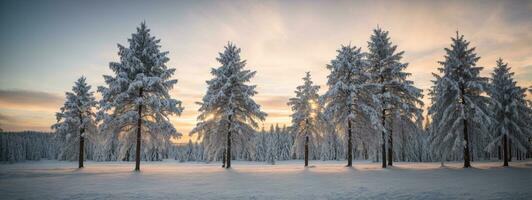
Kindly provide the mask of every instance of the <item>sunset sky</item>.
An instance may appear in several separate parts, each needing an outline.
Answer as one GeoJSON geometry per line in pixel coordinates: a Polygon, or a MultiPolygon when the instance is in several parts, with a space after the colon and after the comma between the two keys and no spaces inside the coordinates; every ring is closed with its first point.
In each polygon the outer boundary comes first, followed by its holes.
{"type": "Polygon", "coordinates": [[[247,60],[247,68],[258,71],[251,83],[257,85],[258,94],[255,99],[269,115],[263,125],[268,126],[273,123],[288,124],[290,111],[286,104],[306,71],[310,71],[316,84],[322,85],[322,94],[328,71],[325,66],[335,57],[337,49],[343,44],[351,44],[367,50],[367,42],[373,29],[378,26],[389,31],[393,43],[405,52],[403,62],[409,62],[408,69],[416,86],[424,90],[431,86],[431,73],[436,71],[438,61],[443,60],[444,48],[448,47],[457,30],[477,48],[477,53],[481,58],[478,64],[485,67],[483,75],[489,75],[498,57],[505,59],[511,67],[520,86],[532,86],[532,1],[425,1],[291,1],[287,2],[277,1],[193,1],[187,2],[154,1],[1,1],[0,9],[0,128],[13,131],[24,130],[50,131],[50,125],[55,122],[54,114],[64,102],[64,92],[70,90],[75,80],[84,74],[94,89],[103,83],[102,74],[112,74],[108,67],[109,61],[117,61],[117,43],[124,44],[142,20],[146,22],[153,35],[161,39],[162,50],[171,52],[169,66],[177,69],[175,77],[179,82],[171,93],[173,97],[184,102],[185,112],[180,116],[171,118],[176,128],[187,136],[196,122],[198,106],[194,102],[199,101],[206,90],[206,80],[211,78],[210,69],[219,66],[215,58],[229,40],[242,49],[242,58],[247,60]]]}

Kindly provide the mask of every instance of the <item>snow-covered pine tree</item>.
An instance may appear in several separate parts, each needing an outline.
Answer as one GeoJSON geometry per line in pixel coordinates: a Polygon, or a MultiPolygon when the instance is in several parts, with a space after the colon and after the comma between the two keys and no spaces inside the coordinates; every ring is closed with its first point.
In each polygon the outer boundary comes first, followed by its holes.
{"type": "Polygon", "coordinates": [[[204,156],[203,147],[203,143],[201,142],[195,142],[195,160],[198,161],[204,161],[203,154],[204,156]]]}
{"type": "Polygon", "coordinates": [[[464,39],[463,35],[457,34],[456,38],[452,38],[451,48],[445,48],[446,53],[444,61],[439,62],[442,67],[438,68],[441,75],[434,74],[436,79],[430,93],[432,104],[428,111],[432,119],[432,123],[429,129],[431,134],[430,143],[431,147],[438,151],[442,157],[442,163],[445,159],[447,152],[455,152],[459,149],[463,150],[464,167],[470,167],[470,149],[472,137],[483,137],[491,123],[491,112],[489,109],[490,99],[483,94],[489,89],[488,79],[479,75],[482,68],[475,65],[479,58],[474,52],[475,48],[469,48],[469,42],[464,39]]]}
{"type": "Polygon", "coordinates": [[[188,161],[194,161],[196,160],[194,156],[194,144],[193,144],[191,139],[189,139],[189,143],[188,141],[185,152],[185,158],[186,156],[185,160],[188,161]]]}
{"type": "Polygon", "coordinates": [[[416,120],[420,122],[422,118],[422,111],[420,108],[423,104],[420,99],[422,96],[422,91],[414,86],[412,81],[406,79],[412,74],[404,71],[409,64],[400,62],[404,53],[403,51],[396,53],[397,46],[392,44],[388,35],[388,32],[378,28],[373,30],[373,34],[368,43],[368,47],[369,51],[367,55],[368,65],[368,71],[371,75],[372,81],[371,81],[378,90],[376,96],[381,103],[374,108],[380,111],[382,134],[382,167],[386,168],[386,135],[388,138],[388,165],[392,165],[393,161],[393,140],[392,129],[393,119],[399,118],[416,120]]]}
{"type": "MultiPolygon", "coordinates": [[[[178,81],[170,78],[175,72],[175,68],[170,68],[166,65],[169,60],[167,52],[160,52],[160,40],[151,35],[144,21],[128,41],[129,48],[118,44],[120,62],[110,62],[109,67],[114,72],[114,76],[104,75],[105,82],[107,87],[102,86],[97,89],[103,95],[100,104],[99,119],[103,120],[102,126],[103,130],[119,135],[122,147],[119,153],[124,157],[130,157],[134,141],[136,141],[135,156],[135,171],[140,170],[141,148],[141,142],[144,142],[146,147],[151,148],[159,147],[173,136],[178,138],[181,134],[176,131],[169,119],[169,115],[180,115],[183,110],[181,101],[171,98],[169,92],[178,81]]],[[[144,159],[150,159],[147,155],[144,159]]],[[[146,148],[144,153],[149,152],[146,148]]]]}
{"type": "MultiPolygon", "coordinates": [[[[306,72],[306,76],[303,78],[304,84],[297,87],[295,91],[297,97],[290,98],[288,104],[291,108],[293,114],[291,114],[292,122],[291,130],[293,131],[296,136],[296,140],[294,144],[296,145],[295,149],[301,149],[301,146],[304,146],[304,153],[305,167],[308,167],[309,151],[309,140],[312,144],[316,144],[318,138],[320,137],[318,124],[319,106],[318,102],[319,98],[318,91],[320,87],[312,83],[310,72],[306,72]]],[[[315,148],[316,145],[311,145],[315,148]]]]}
{"type": "Polygon", "coordinates": [[[196,127],[192,130],[191,134],[198,134],[198,137],[203,139],[210,160],[216,157],[224,151],[226,152],[225,167],[230,169],[231,163],[232,143],[235,143],[240,150],[249,149],[252,145],[252,140],[255,130],[258,126],[258,121],[262,121],[266,118],[266,113],[262,112],[259,105],[251,98],[257,94],[255,85],[246,85],[256,72],[245,69],[246,61],[240,58],[241,49],[236,47],[233,43],[228,43],[223,53],[219,53],[217,60],[222,66],[212,69],[211,73],[214,77],[210,80],[206,81],[208,88],[206,93],[201,102],[197,103],[201,106],[198,110],[200,113],[197,118],[199,122],[196,127]]]}
{"type": "MultiPolygon", "coordinates": [[[[253,159],[256,161],[265,161],[266,157],[267,147],[268,149],[266,142],[266,136],[267,132],[264,129],[264,127],[262,127],[261,131],[256,133],[254,137],[254,145],[255,149],[253,159]]],[[[269,133],[273,132],[273,125],[271,125],[269,133]]]]}
{"type": "Polygon", "coordinates": [[[529,150],[528,138],[532,135],[532,120],[530,117],[530,110],[526,104],[525,95],[526,89],[516,86],[516,82],[513,78],[514,73],[509,71],[511,69],[500,57],[497,61],[497,65],[492,74],[491,87],[488,91],[489,96],[493,99],[493,104],[491,108],[494,113],[494,121],[492,129],[493,138],[486,149],[491,150],[498,146],[499,142],[502,142],[503,156],[504,166],[508,166],[509,156],[508,152],[509,148],[509,140],[511,140],[513,145],[516,145],[521,151],[526,152],[529,150]]]}
{"type": "Polygon", "coordinates": [[[375,102],[368,83],[370,77],[365,73],[366,65],[359,47],[347,45],[340,48],[336,57],[327,67],[330,71],[327,83],[329,89],[322,98],[323,104],[325,106],[324,113],[327,119],[336,125],[342,130],[347,130],[347,167],[352,166],[353,139],[353,121],[359,118],[364,118],[371,122],[372,126],[378,127],[378,113],[370,106],[375,102]]]}
{"type": "Polygon", "coordinates": [[[94,109],[97,103],[94,96],[94,92],[90,91],[91,86],[86,83],[86,78],[83,76],[77,80],[72,88],[72,92],[66,92],[66,100],[64,104],[56,114],[57,121],[58,122],[50,127],[55,131],[56,137],[61,144],[60,148],[59,159],[74,160],[77,152],[78,156],[78,168],[84,168],[83,162],[86,156],[84,155],[86,147],[85,146],[85,138],[89,138],[97,132],[94,109]]]}
{"type": "Polygon", "coordinates": [[[266,146],[267,146],[266,158],[266,162],[272,165],[276,164],[275,163],[275,160],[277,160],[277,150],[278,152],[277,145],[278,139],[277,137],[278,133],[276,132],[271,132],[266,136],[268,136],[266,142],[267,142],[266,146]]]}

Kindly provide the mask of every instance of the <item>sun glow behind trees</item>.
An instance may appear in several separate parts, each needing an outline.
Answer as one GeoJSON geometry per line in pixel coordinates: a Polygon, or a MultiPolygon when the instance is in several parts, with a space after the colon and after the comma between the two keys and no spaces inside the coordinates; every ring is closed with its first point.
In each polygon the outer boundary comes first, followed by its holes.
{"type": "MultiPolygon", "coordinates": [[[[208,161],[223,160],[223,167],[230,168],[232,159],[262,160],[274,164],[277,159],[304,158],[307,167],[310,159],[347,159],[347,166],[351,168],[353,159],[381,160],[383,169],[394,160],[432,160],[436,157],[447,159],[446,155],[441,155],[445,148],[464,148],[463,155],[452,152],[455,156],[464,158],[464,167],[470,167],[469,160],[476,157],[491,158],[491,154],[480,155],[477,151],[485,146],[486,131],[490,128],[492,114],[484,109],[493,103],[484,94],[490,86],[486,78],[479,75],[482,68],[475,65],[479,58],[461,35],[454,38],[451,47],[445,49],[447,54],[439,69],[442,75],[435,75],[435,84],[431,92],[433,103],[429,113],[433,120],[429,129],[423,130],[421,126],[421,91],[408,78],[411,74],[405,71],[408,64],[401,61],[404,51],[396,52],[397,46],[393,45],[387,31],[378,28],[374,30],[368,43],[368,53],[357,47],[344,44],[337,50],[337,54],[326,67],[330,72],[327,78],[327,90],[321,97],[318,92],[321,87],[314,84],[308,71],[303,79],[304,84],[296,87],[295,96],[287,101],[292,111],[290,127],[281,129],[272,127],[269,132],[258,130],[267,115],[253,98],[257,93],[255,85],[248,84],[257,72],[246,68],[246,60],[240,59],[241,49],[229,42],[216,59],[221,66],[211,69],[212,79],[206,81],[208,88],[199,105],[198,123],[189,135],[196,134],[201,141],[188,140],[184,154],[168,143],[179,143],[180,135],[168,120],[170,115],[180,115],[183,110],[180,101],[172,98],[169,92],[178,81],[172,78],[175,69],[166,67],[168,52],[161,52],[158,38],[151,36],[144,22],[128,41],[129,47],[119,46],[120,61],[108,64],[116,76],[104,75],[107,86],[99,86],[98,90],[102,95],[98,108],[99,134],[105,139],[95,142],[103,145],[92,159],[102,161],[117,160],[130,161],[134,155],[136,163],[135,170],[140,170],[140,160],[161,160],[170,157],[172,150],[175,159],[190,161],[196,159],[208,161]],[[487,124],[478,130],[470,128],[468,124],[476,123],[481,126],[480,120],[487,124]],[[398,148],[392,143],[397,137],[402,139],[398,148]],[[454,143],[448,145],[450,136],[454,143]],[[477,155],[469,155],[474,150],[477,155]],[[464,123],[461,127],[456,121],[464,123]],[[458,116],[450,120],[449,116],[458,116]]],[[[531,114],[523,102],[520,110],[528,110],[524,114],[531,114]]],[[[79,133],[83,142],[83,126],[79,133]]],[[[80,153],[80,168],[84,156],[80,153]]],[[[83,149],[82,141],[79,149],[83,149]]],[[[521,126],[528,126],[526,122],[521,126]]]]}
{"type": "MultiPolygon", "coordinates": [[[[199,145],[202,160],[210,161],[222,159],[228,168],[232,159],[255,159],[259,157],[273,164],[280,156],[277,147],[285,145],[292,146],[291,158],[301,158],[301,146],[304,146],[305,163],[307,167],[309,158],[336,159],[346,158],[350,167],[353,159],[381,160],[386,168],[386,151],[390,160],[412,160],[423,161],[441,157],[428,142],[427,136],[421,128],[420,91],[407,78],[411,73],[403,72],[408,64],[400,62],[403,52],[395,52],[396,46],[391,43],[387,31],[376,28],[368,44],[368,52],[351,45],[341,46],[336,57],[325,67],[329,70],[327,90],[321,98],[318,93],[319,85],[313,85],[308,72],[304,78],[305,84],[296,88],[296,98],[291,98],[288,105],[292,106],[292,126],[282,132],[292,134],[290,140],[280,139],[279,131],[260,140],[258,130],[266,115],[253,97],[257,94],[256,85],[248,84],[257,72],[246,68],[246,61],[240,59],[240,49],[230,42],[216,60],[222,65],[211,70],[213,78],[207,81],[207,91],[199,105],[198,125],[192,132],[201,136],[201,145],[189,140],[187,152],[199,145]],[[260,157],[255,151],[258,144],[268,146],[260,157]],[[392,144],[396,137],[402,138],[399,148],[392,144]]],[[[119,45],[120,62],[111,62],[110,67],[116,76],[104,76],[107,86],[100,86],[99,91],[102,95],[99,117],[101,133],[109,137],[105,142],[105,156],[96,159],[130,161],[134,155],[138,171],[141,152],[144,160],[160,160],[169,157],[168,142],[177,143],[179,134],[169,121],[169,115],[182,113],[181,101],[173,99],[168,92],[178,80],[170,79],[176,69],[166,67],[168,52],[159,52],[159,41],[150,35],[143,22],[129,41],[129,48],[119,45]],[[137,146],[133,148],[135,137],[137,146]],[[140,139],[144,135],[149,139],[140,139]]],[[[467,47],[468,43],[457,37],[453,39],[452,50],[445,48],[447,55],[441,69],[442,77],[436,75],[435,88],[430,95],[445,95],[437,100],[456,100],[452,106],[443,105],[443,110],[431,109],[432,116],[437,116],[455,107],[461,114],[458,120],[472,118],[474,122],[486,120],[490,114],[482,108],[491,104],[483,94],[489,86],[480,73],[482,67],[475,67],[475,63],[479,58],[467,47]],[[471,102],[475,105],[463,106],[471,102]]],[[[465,166],[469,167],[469,135],[473,135],[472,141],[485,140],[486,134],[481,131],[469,129],[473,134],[466,134],[469,122],[463,121],[463,139],[454,137],[454,149],[464,141],[465,166]]],[[[434,119],[432,124],[438,123],[441,127],[431,129],[430,144],[448,142],[444,134],[449,115],[444,113],[441,121],[434,119]]],[[[471,148],[474,153],[471,158],[487,159],[493,155],[482,152],[485,142],[475,142],[471,148]]],[[[454,160],[462,155],[452,152],[454,160]]],[[[454,121],[452,130],[458,129],[454,121]]]]}

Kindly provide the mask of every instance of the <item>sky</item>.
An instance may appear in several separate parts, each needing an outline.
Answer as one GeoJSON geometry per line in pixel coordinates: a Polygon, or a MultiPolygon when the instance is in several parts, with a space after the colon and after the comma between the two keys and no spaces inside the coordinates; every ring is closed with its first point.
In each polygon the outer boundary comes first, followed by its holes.
{"type": "Polygon", "coordinates": [[[489,76],[497,58],[501,57],[510,65],[520,86],[532,86],[532,1],[311,1],[83,1],[0,1],[0,123],[0,128],[11,131],[30,130],[51,131],[50,127],[55,121],[55,114],[64,102],[64,92],[70,90],[75,80],[82,76],[86,76],[93,89],[104,84],[102,75],[112,75],[108,62],[118,61],[118,44],[125,44],[140,23],[145,21],[154,36],[161,39],[162,51],[169,51],[169,66],[176,69],[175,79],[180,80],[171,93],[172,97],[181,100],[185,109],[181,116],[172,116],[171,121],[184,136],[180,141],[188,141],[188,134],[195,125],[198,107],[195,103],[206,93],[206,80],[211,78],[210,69],[219,65],[215,59],[229,41],[242,48],[241,57],[247,61],[247,68],[258,72],[250,84],[256,84],[258,93],[254,98],[269,115],[263,125],[268,127],[272,124],[290,124],[290,109],[286,104],[307,71],[311,72],[314,82],[322,87],[319,93],[324,94],[327,72],[326,66],[336,55],[336,51],[342,45],[350,44],[367,50],[367,42],[373,30],[378,27],[388,31],[392,41],[404,55],[403,62],[409,63],[408,71],[416,86],[426,91],[431,85],[432,74],[439,66],[437,62],[443,60],[444,48],[449,47],[453,36],[459,31],[476,48],[476,52],[481,58],[477,65],[485,67],[482,76],[489,76]]]}

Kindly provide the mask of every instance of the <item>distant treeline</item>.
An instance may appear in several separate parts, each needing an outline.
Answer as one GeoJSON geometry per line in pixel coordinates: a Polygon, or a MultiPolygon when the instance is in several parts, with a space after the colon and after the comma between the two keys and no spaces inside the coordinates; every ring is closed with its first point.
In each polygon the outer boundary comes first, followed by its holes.
{"type": "Polygon", "coordinates": [[[56,159],[58,146],[54,139],[54,135],[52,133],[31,131],[25,131],[21,132],[0,132],[0,161],[5,161],[12,162],[28,160],[56,159]]]}
{"type": "MultiPolygon", "coordinates": [[[[22,132],[0,132],[0,162],[10,163],[29,160],[76,160],[76,156],[69,158],[61,155],[60,150],[65,144],[51,132],[24,131],[22,132]]],[[[264,162],[272,164],[279,160],[303,159],[303,149],[294,147],[294,135],[290,134],[289,128],[276,126],[267,131],[262,130],[255,133],[252,150],[243,152],[235,151],[232,158],[238,160],[264,162]]],[[[163,148],[159,148],[153,157],[143,156],[144,161],[160,161],[164,159],[174,159],[183,162],[208,162],[207,155],[203,143],[190,141],[184,144],[177,144],[169,143],[163,148]]],[[[397,138],[398,143],[395,147],[398,153],[396,161],[419,162],[425,162],[440,161],[438,156],[427,150],[426,143],[426,134],[420,133],[417,137],[409,138],[397,138]],[[417,142],[412,140],[418,138],[417,142]]],[[[340,137],[336,138],[325,137],[320,139],[310,153],[310,160],[345,160],[345,151],[344,138],[340,137]]],[[[379,152],[365,147],[360,149],[356,148],[353,156],[355,160],[370,160],[378,162],[379,152]]],[[[100,149],[94,141],[88,140],[85,149],[85,159],[95,161],[116,161],[120,159],[101,160],[98,156],[100,149]]],[[[484,153],[473,154],[473,160],[483,160],[500,159],[502,155],[500,149],[493,154],[484,153]]],[[[526,154],[519,151],[516,147],[512,147],[510,152],[513,159],[520,160],[532,157],[530,153],[526,154]]],[[[461,158],[459,154],[451,154],[447,160],[457,160],[461,158]]],[[[121,161],[133,161],[130,157],[121,159],[121,161]]],[[[222,157],[214,159],[220,161],[222,157]]]]}

